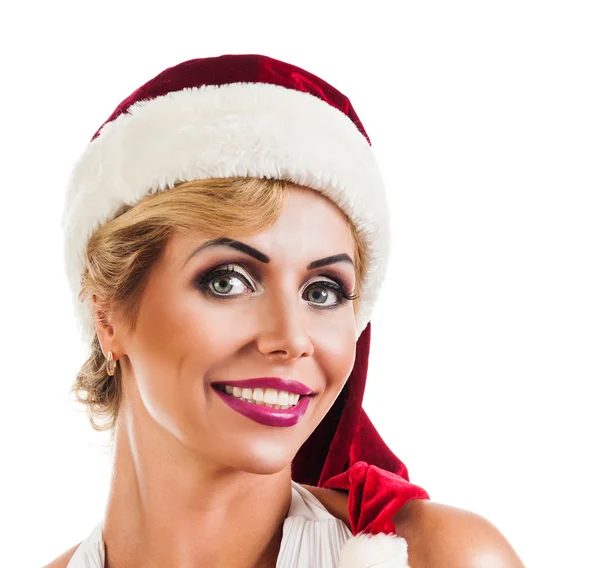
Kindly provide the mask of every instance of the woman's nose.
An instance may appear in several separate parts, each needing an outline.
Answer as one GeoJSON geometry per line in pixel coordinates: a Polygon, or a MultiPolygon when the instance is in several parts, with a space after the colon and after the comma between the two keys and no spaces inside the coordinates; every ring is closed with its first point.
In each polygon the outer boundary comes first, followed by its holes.
{"type": "Polygon", "coordinates": [[[311,356],[314,351],[314,346],[307,328],[307,319],[302,311],[307,309],[307,305],[290,306],[288,302],[274,302],[265,307],[264,321],[257,340],[258,348],[263,354],[271,356],[276,355],[286,359],[294,359],[311,356]]]}

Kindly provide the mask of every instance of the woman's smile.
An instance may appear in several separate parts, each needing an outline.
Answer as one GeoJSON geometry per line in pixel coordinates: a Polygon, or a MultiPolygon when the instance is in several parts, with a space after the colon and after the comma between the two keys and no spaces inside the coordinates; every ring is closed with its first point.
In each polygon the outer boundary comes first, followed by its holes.
{"type": "Polygon", "coordinates": [[[302,419],[313,397],[316,393],[306,385],[293,379],[285,379],[278,377],[263,377],[224,382],[215,382],[211,385],[218,395],[230,408],[254,421],[267,426],[284,427],[294,426],[302,419]]]}
{"type": "Polygon", "coordinates": [[[261,389],[245,389],[237,395],[239,390],[236,386],[236,393],[232,390],[231,394],[227,392],[227,387],[221,388],[215,385],[214,390],[221,399],[232,409],[242,415],[260,424],[273,427],[290,427],[296,425],[304,416],[312,399],[312,395],[290,395],[286,392],[269,389],[263,394],[261,389]],[[288,402],[292,404],[275,404],[264,401],[257,401],[240,396],[243,394],[250,397],[255,396],[257,392],[270,400],[281,400],[281,402],[288,402]],[[290,401],[288,396],[297,397],[290,401]]]}

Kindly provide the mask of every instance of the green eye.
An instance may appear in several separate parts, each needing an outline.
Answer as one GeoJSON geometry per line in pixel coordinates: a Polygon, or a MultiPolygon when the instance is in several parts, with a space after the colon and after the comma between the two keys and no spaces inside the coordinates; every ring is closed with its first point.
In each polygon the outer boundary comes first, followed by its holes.
{"type": "MultiPolygon", "coordinates": [[[[255,288],[245,276],[234,269],[234,265],[230,265],[225,268],[217,268],[209,271],[205,274],[198,277],[196,285],[200,290],[214,297],[223,298],[233,298],[244,294],[247,289],[255,293],[255,288]],[[237,289],[238,293],[231,293],[237,289]]],[[[318,309],[329,309],[344,305],[347,301],[356,299],[359,295],[350,295],[343,283],[328,281],[317,281],[307,285],[301,297],[318,309]]]]}
{"type": "Polygon", "coordinates": [[[214,283],[213,290],[220,294],[226,294],[233,289],[234,282],[241,282],[236,278],[230,278],[232,277],[226,278],[219,277],[216,279],[211,281],[211,283],[214,283]]]}
{"type": "Polygon", "coordinates": [[[253,287],[244,276],[233,269],[233,267],[228,267],[225,269],[213,270],[198,279],[197,285],[200,289],[218,297],[232,297],[237,296],[243,293],[246,287],[254,291],[253,287]],[[229,294],[235,288],[241,289],[239,294],[229,294]]]}
{"type": "Polygon", "coordinates": [[[330,293],[323,288],[316,287],[311,289],[308,295],[309,296],[309,300],[318,303],[325,303],[330,293]],[[317,292],[315,295],[315,291],[317,292]]]}
{"type": "Polygon", "coordinates": [[[323,281],[319,281],[308,286],[305,291],[306,299],[310,302],[327,309],[335,307],[344,304],[349,298],[344,292],[343,288],[333,282],[323,281]],[[328,303],[331,298],[333,301],[328,303]]]}

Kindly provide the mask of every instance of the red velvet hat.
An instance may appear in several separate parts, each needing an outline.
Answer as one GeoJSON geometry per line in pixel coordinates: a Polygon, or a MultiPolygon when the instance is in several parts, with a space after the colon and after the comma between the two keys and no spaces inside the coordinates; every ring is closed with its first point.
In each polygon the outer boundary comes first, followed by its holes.
{"type": "Polygon", "coordinates": [[[300,449],[292,464],[293,479],[301,483],[348,491],[352,534],[394,533],[393,516],[409,499],[429,499],[426,491],[409,482],[407,468],[384,443],[362,408],[367,373],[370,338],[370,316],[386,272],[389,253],[389,215],[383,180],[365,130],[347,97],[318,77],[298,67],[266,56],[249,54],[193,59],[165,70],[125,99],[96,133],[74,168],[67,193],[63,219],[67,275],[83,337],[89,345],[95,334],[91,304],[78,301],[80,279],[84,269],[84,254],[90,235],[115,215],[123,203],[134,204],[149,193],[164,191],[184,181],[235,176],[285,179],[319,191],[336,203],[351,219],[366,246],[365,275],[361,284],[361,298],[356,319],[357,346],[355,367],[341,394],[314,433],[300,449]]]}

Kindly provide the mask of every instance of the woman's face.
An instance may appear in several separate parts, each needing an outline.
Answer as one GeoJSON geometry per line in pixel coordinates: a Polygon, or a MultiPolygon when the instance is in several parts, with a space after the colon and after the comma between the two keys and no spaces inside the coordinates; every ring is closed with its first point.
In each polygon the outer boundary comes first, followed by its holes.
{"type": "Polygon", "coordinates": [[[289,191],[284,208],[275,225],[258,235],[235,239],[260,253],[251,254],[224,244],[199,248],[210,240],[176,233],[150,275],[139,308],[135,328],[119,338],[124,384],[124,412],[134,412],[148,435],[171,435],[204,460],[255,473],[275,473],[287,466],[335,401],[352,369],[355,355],[355,320],[352,300],[345,301],[336,288],[352,294],[356,285],[353,263],[343,259],[310,269],[308,265],[327,257],[345,255],[354,261],[354,242],[344,214],[331,202],[312,190],[298,188],[289,191]],[[236,380],[273,377],[296,380],[312,390],[304,416],[294,425],[278,426],[265,424],[233,409],[213,385],[219,383],[235,386],[236,380]],[[233,270],[219,275],[218,270],[233,270]]]}

